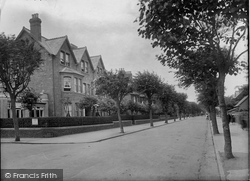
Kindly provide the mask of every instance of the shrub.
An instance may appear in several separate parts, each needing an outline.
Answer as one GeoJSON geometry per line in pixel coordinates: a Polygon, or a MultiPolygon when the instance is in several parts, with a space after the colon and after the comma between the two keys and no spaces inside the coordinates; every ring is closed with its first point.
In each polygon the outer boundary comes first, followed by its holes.
{"type": "MultiPolygon", "coordinates": [[[[117,115],[113,115],[115,116],[99,117],[43,117],[37,118],[38,120],[38,125],[32,125],[32,118],[18,118],[19,127],[23,128],[26,127],[61,127],[76,126],[87,125],[106,124],[110,124],[114,122],[112,121],[118,121],[117,115]]],[[[9,118],[3,118],[5,119],[0,119],[0,127],[3,128],[12,128],[14,127],[13,123],[13,119],[9,118]]],[[[149,119],[149,115],[134,115],[132,118],[132,115],[123,115],[121,116],[122,120],[130,120],[135,119],[133,120],[145,119],[149,119]]],[[[158,118],[158,116],[154,116],[153,118],[158,118]]]]}

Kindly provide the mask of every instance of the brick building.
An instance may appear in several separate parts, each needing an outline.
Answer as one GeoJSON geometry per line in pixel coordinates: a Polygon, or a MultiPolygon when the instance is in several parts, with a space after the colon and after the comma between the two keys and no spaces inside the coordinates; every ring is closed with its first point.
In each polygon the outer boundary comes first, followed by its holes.
{"type": "MultiPolygon", "coordinates": [[[[42,58],[44,61],[40,68],[32,75],[29,87],[33,88],[36,92],[41,94],[42,99],[36,109],[42,110],[40,115],[39,113],[36,117],[57,116],[66,116],[68,113],[71,116],[85,116],[85,110],[78,109],[77,104],[84,95],[95,95],[94,80],[106,70],[101,56],[90,56],[87,47],[78,47],[75,45],[71,44],[67,36],[50,39],[43,37],[41,33],[41,20],[38,16],[38,14],[33,14],[30,20],[30,30],[24,27],[23,28],[17,37],[17,39],[27,39],[32,42],[35,42],[35,47],[40,50],[42,58]]],[[[8,104],[8,98],[0,95],[0,104],[1,108],[0,117],[12,117],[8,113],[9,107],[4,105],[8,104]]],[[[20,114],[19,117],[26,117],[26,114],[20,114]]]]}

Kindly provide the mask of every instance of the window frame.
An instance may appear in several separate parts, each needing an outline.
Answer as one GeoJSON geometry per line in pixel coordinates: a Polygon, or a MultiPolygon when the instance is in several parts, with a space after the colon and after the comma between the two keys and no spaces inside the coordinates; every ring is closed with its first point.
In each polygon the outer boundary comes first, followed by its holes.
{"type": "Polygon", "coordinates": [[[65,65],[69,67],[70,67],[70,54],[69,53],[65,53],[65,65]]]}
{"type": "Polygon", "coordinates": [[[82,85],[82,93],[86,95],[86,91],[87,93],[86,88],[86,83],[83,82],[82,85]]]}
{"type": "Polygon", "coordinates": [[[82,93],[82,80],[80,79],[78,79],[78,83],[77,88],[78,86],[78,92],[81,93],[82,93]]]}
{"type": "Polygon", "coordinates": [[[84,72],[85,72],[85,64],[83,60],[82,59],[80,64],[81,68],[81,71],[84,72]]]}
{"type": "Polygon", "coordinates": [[[70,92],[72,88],[71,81],[71,77],[69,76],[64,76],[63,79],[63,91],[70,92]],[[66,85],[66,82],[69,82],[69,85],[68,86],[64,86],[66,85]],[[70,79],[67,81],[66,80],[66,79],[70,79]],[[68,91],[68,89],[69,89],[69,90],[68,91]]]}
{"type": "Polygon", "coordinates": [[[60,52],[60,63],[63,65],[65,65],[65,55],[64,57],[65,52],[61,51],[60,52]]]}
{"type": "Polygon", "coordinates": [[[90,64],[86,61],[84,61],[84,69],[85,71],[83,72],[88,73],[88,69],[89,65],[87,64],[90,64]]]}
{"type": "Polygon", "coordinates": [[[74,77],[74,92],[78,92],[78,81],[76,77],[74,77]]]}

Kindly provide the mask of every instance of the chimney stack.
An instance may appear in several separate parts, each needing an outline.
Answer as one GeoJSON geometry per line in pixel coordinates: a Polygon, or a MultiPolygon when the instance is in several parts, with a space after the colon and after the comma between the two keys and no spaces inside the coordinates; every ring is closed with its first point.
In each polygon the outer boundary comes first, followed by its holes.
{"type": "Polygon", "coordinates": [[[30,29],[31,33],[37,40],[41,41],[41,22],[42,22],[38,15],[38,13],[34,14],[32,14],[32,18],[29,20],[30,24],[30,29]]]}

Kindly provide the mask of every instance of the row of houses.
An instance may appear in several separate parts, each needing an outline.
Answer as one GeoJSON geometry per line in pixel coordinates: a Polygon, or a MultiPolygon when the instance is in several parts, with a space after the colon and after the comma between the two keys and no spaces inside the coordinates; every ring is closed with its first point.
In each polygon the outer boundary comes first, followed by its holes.
{"type": "Polygon", "coordinates": [[[230,115],[231,119],[234,119],[229,121],[234,121],[241,124],[244,127],[248,127],[249,123],[249,96],[245,94],[246,93],[242,90],[244,89],[240,89],[235,92],[234,99],[239,100],[234,106],[233,108],[227,111],[227,114],[230,115]]]}
{"type": "MultiPolygon", "coordinates": [[[[28,87],[34,88],[35,92],[40,93],[40,102],[36,104],[32,114],[34,117],[65,116],[68,114],[71,116],[87,116],[88,111],[84,109],[79,109],[77,105],[84,95],[95,95],[95,90],[94,81],[100,76],[101,76],[106,69],[101,55],[90,56],[87,47],[79,47],[71,43],[70,42],[67,36],[58,37],[49,39],[41,35],[41,26],[42,22],[38,14],[33,14],[31,19],[29,20],[30,24],[30,29],[23,27],[20,33],[18,34],[17,39],[27,39],[31,42],[35,42],[35,47],[40,50],[41,56],[44,61],[40,68],[33,73],[28,87]],[[68,102],[70,101],[70,104],[64,104],[68,102]]],[[[0,118],[10,118],[12,117],[10,109],[10,105],[8,95],[4,94],[0,85],[0,118]]],[[[17,117],[28,117],[29,115],[28,110],[23,109],[20,103],[17,102],[16,106],[17,108],[17,117]]],[[[134,93],[128,98],[136,101],[141,100],[139,94],[134,93]]]]}

